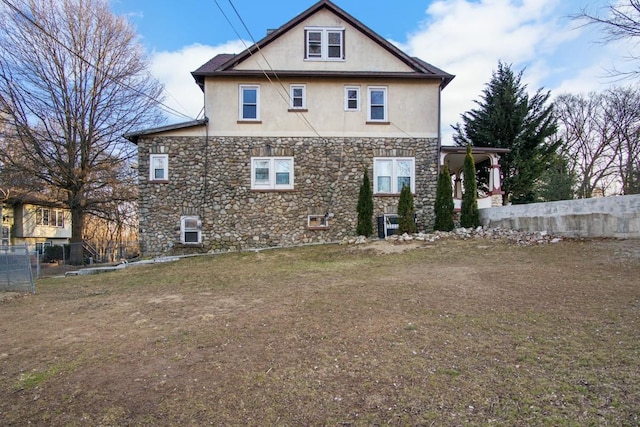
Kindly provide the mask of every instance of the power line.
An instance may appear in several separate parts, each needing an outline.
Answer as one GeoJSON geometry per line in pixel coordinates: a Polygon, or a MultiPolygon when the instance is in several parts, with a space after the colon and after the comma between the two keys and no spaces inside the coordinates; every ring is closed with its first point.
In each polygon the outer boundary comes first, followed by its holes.
{"type": "MultiPolygon", "coordinates": [[[[98,67],[78,53],[64,44],[56,37],[49,32],[38,23],[19,8],[13,4],[8,0],[0,0],[11,9],[17,13],[39,30],[74,56],[97,71],[111,77],[98,67]]],[[[123,87],[147,98],[157,104],[166,112],[189,119],[193,118],[170,107],[151,96],[137,89],[132,87],[126,83],[113,78],[112,79],[115,83],[123,87]]],[[[147,72],[149,76],[153,77],[147,72]]]]}

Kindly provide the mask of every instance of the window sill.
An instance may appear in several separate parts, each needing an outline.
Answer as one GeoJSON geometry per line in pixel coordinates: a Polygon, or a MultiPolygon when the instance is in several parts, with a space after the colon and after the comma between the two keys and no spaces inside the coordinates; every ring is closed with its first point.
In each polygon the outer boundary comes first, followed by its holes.
{"type": "MultiPolygon", "coordinates": [[[[376,197],[399,197],[400,195],[400,193],[374,193],[373,196],[376,197]]],[[[417,193],[413,193],[412,194],[415,198],[416,194],[417,193]]]]}
{"type": "Polygon", "coordinates": [[[149,180],[149,183],[160,184],[168,184],[169,182],[169,180],[149,180]]]}
{"type": "Polygon", "coordinates": [[[262,121],[260,120],[239,120],[238,119],[237,124],[262,124],[262,121]]]}
{"type": "Polygon", "coordinates": [[[187,243],[181,242],[177,244],[180,247],[191,247],[202,248],[204,244],[200,243],[187,243]]]}
{"type": "Polygon", "coordinates": [[[329,226],[308,226],[307,229],[310,230],[315,230],[313,231],[322,230],[328,230],[329,228],[329,226]]]}
{"type": "Polygon", "coordinates": [[[386,121],[366,121],[366,124],[369,125],[390,125],[390,122],[386,121]]]}
{"type": "Polygon", "coordinates": [[[286,111],[291,112],[308,112],[308,109],[304,108],[290,108],[286,111]]]}
{"type": "Polygon", "coordinates": [[[287,193],[296,192],[296,190],[294,189],[257,189],[253,188],[250,190],[254,192],[267,193],[287,193]]]}

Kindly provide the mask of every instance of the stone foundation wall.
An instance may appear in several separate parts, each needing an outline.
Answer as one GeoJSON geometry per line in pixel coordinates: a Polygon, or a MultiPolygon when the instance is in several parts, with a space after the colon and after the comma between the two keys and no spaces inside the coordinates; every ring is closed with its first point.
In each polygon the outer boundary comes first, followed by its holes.
{"type": "MultiPolygon", "coordinates": [[[[140,249],[144,256],[237,250],[336,241],[355,234],[357,220],[356,205],[364,167],[373,178],[373,157],[415,157],[415,205],[419,230],[432,230],[437,176],[437,139],[391,138],[255,138],[233,137],[157,137],[152,139],[141,138],[138,142],[139,168],[140,249]],[[287,191],[251,191],[251,173],[250,160],[251,156],[294,156],[294,189],[287,191]],[[202,222],[202,244],[197,246],[180,244],[180,219],[181,215],[199,215],[202,222]],[[149,182],[149,153],[167,153],[169,157],[169,179],[167,183],[149,182]],[[330,214],[328,229],[308,229],[307,216],[330,214]]],[[[374,196],[374,216],[397,212],[398,196],[374,196]]]]}

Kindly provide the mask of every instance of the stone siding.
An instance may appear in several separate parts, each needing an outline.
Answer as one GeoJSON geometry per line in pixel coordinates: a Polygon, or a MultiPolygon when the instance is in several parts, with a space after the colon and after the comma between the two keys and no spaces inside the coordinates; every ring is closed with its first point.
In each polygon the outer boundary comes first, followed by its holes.
{"type": "MultiPolygon", "coordinates": [[[[144,256],[242,250],[256,248],[336,241],[355,234],[357,219],[356,206],[364,167],[373,178],[373,157],[415,157],[415,205],[419,230],[432,230],[437,176],[437,140],[405,138],[319,138],[177,137],[141,138],[138,142],[139,168],[139,194],[140,248],[144,256]],[[251,190],[251,156],[294,156],[294,189],[287,191],[261,191],[251,190]],[[180,244],[180,219],[181,215],[199,215],[202,222],[202,244],[197,246],[180,244]],[[167,153],[169,157],[169,179],[166,183],[149,182],[149,153],[167,153]],[[329,227],[325,229],[308,229],[307,215],[329,215],[329,227]]],[[[397,211],[398,196],[374,196],[374,216],[397,211]]]]}

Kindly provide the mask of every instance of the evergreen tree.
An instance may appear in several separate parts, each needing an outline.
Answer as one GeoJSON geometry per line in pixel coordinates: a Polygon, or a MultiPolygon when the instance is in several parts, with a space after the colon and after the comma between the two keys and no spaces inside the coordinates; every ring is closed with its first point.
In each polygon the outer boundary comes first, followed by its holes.
{"type": "Polygon", "coordinates": [[[460,226],[467,228],[474,228],[480,225],[479,216],[479,212],[477,204],[477,193],[476,176],[474,160],[471,151],[471,145],[468,144],[463,169],[463,175],[464,189],[461,209],[460,222],[460,226]]]}
{"type": "Polygon", "coordinates": [[[435,207],[435,223],[434,230],[445,231],[450,231],[454,229],[454,222],[453,218],[454,212],[454,206],[452,186],[451,176],[447,164],[445,164],[440,173],[437,185],[435,207]]]}
{"type": "Polygon", "coordinates": [[[372,217],[373,215],[373,192],[366,167],[364,170],[362,183],[360,188],[357,209],[358,217],[356,233],[363,236],[368,237],[373,233],[372,217]]]}
{"type": "Polygon", "coordinates": [[[403,185],[400,195],[398,207],[398,233],[402,234],[406,233],[411,234],[415,233],[417,229],[414,218],[415,214],[414,201],[413,195],[409,186],[403,185]]]}
{"type": "Polygon", "coordinates": [[[550,137],[555,133],[557,127],[552,104],[546,105],[551,93],[539,90],[531,97],[526,92],[527,86],[521,82],[522,72],[515,74],[509,66],[500,62],[490,81],[484,90],[480,101],[475,101],[479,108],[467,112],[462,115],[463,124],[456,124],[453,128],[455,132],[454,141],[459,145],[472,145],[482,147],[509,148],[510,152],[504,155],[501,164],[503,203],[526,203],[535,201],[535,184],[547,165],[549,157],[554,155],[561,141],[551,141],[550,137]]]}
{"type": "Polygon", "coordinates": [[[576,183],[575,175],[569,171],[568,162],[566,158],[558,153],[551,158],[547,168],[542,174],[536,186],[536,195],[537,201],[545,202],[563,200],[569,200],[574,198],[574,187],[576,183]]]}

